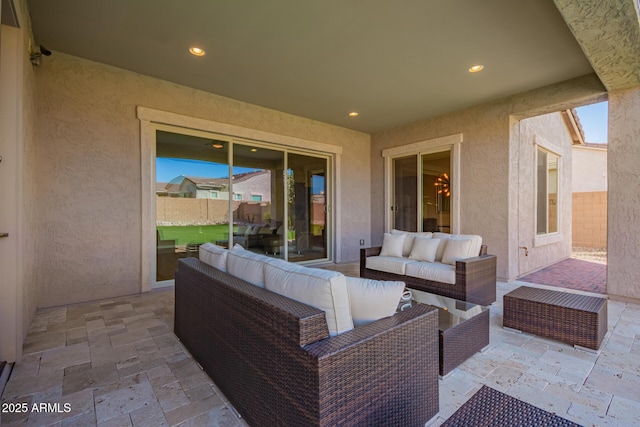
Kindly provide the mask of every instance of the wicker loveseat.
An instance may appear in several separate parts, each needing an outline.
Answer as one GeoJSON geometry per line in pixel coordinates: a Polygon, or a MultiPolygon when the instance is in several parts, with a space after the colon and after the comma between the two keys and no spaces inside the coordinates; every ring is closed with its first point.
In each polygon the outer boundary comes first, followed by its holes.
{"type": "Polygon", "coordinates": [[[421,304],[334,336],[329,335],[325,312],[245,281],[194,258],[179,260],[175,284],[175,333],[250,426],[275,426],[395,425],[402,426],[423,425],[437,414],[439,409],[438,372],[437,309],[421,304]]]}
{"type": "Polygon", "coordinates": [[[381,256],[384,244],[381,246],[361,249],[360,256],[360,277],[381,280],[403,280],[409,288],[445,296],[482,305],[489,305],[496,301],[496,256],[487,254],[487,246],[482,244],[480,236],[471,236],[451,235],[444,233],[409,233],[397,230],[393,231],[384,235],[398,235],[403,233],[407,235],[403,250],[394,257],[381,256]],[[474,251],[472,256],[443,263],[443,253],[447,248],[446,243],[449,239],[454,240],[458,243],[464,240],[473,240],[473,244],[468,245],[469,249],[474,251]],[[428,262],[411,257],[413,242],[439,239],[442,242],[436,256],[428,262]],[[435,272],[430,277],[426,276],[431,272],[435,272]]]}

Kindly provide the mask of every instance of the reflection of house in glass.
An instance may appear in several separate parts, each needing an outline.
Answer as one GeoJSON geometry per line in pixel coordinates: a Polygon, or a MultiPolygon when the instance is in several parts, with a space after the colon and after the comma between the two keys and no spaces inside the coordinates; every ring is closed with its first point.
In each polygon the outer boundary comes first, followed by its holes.
{"type": "MultiPolygon", "coordinates": [[[[156,215],[157,225],[214,224],[227,223],[229,219],[228,210],[229,191],[230,183],[228,177],[219,178],[199,177],[181,175],[166,183],[156,183],[156,215]]],[[[232,198],[233,202],[233,221],[241,223],[262,223],[268,221],[271,204],[271,170],[260,170],[259,171],[242,173],[233,175],[232,198]]]]}
{"type": "MultiPolygon", "coordinates": [[[[169,183],[157,183],[156,195],[162,197],[176,197],[206,199],[212,199],[229,200],[229,177],[219,178],[195,177],[181,175],[171,180],[169,183]]],[[[265,202],[271,202],[271,172],[268,170],[260,170],[262,171],[249,172],[233,175],[233,200],[242,201],[265,202]]]]}

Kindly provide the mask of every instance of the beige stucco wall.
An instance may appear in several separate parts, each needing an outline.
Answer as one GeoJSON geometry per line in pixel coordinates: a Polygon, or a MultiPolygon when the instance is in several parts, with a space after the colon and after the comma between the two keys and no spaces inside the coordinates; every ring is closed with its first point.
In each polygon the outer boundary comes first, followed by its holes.
{"type": "Polygon", "coordinates": [[[608,243],[607,293],[614,297],[620,297],[640,299],[640,217],[640,175],[639,170],[640,156],[640,88],[609,93],[608,162],[608,243]]]}
{"type": "MultiPolygon", "coordinates": [[[[384,230],[384,166],[381,154],[384,149],[459,133],[464,134],[461,146],[460,232],[464,234],[480,234],[490,253],[497,256],[497,276],[503,279],[513,279],[519,276],[519,254],[520,238],[518,232],[520,222],[518,201],[520,164],[520,119],[559,111],[578,105],[601,100],[604,89],[595,76],[584,77],[528,92],[435,118],[427,119],[372,135],[371,165],[372,181],[372,235],[374,244],[381,244],[384,230]]],[[[538,250],[536,257],[540,256],[539,265],[551,264],[554,259],[565,257],[564,251],[548,251],[538,250]]]]}
{"type": "Polygon", "coordinates": [[[10,235],[0,240],[0,360],[16,361],[21,358],[23,342],[36,309],[38,294],[35,268],[37,235],[36,231],[35,190],[35,170],[33,164],[35,157],[34,129],[35,125],[35,86],[34,69],[30,63],[28,53],[31,25],[24,0],[15,2],[20,29],[3,25],[0,40],[1,57],[0,72],[2,79],[0,91],[2,95],[0,111],[0,130],[3,176],[0,205],[1,212],[0,231],[10,235]]]}
{"type": "Polygon", "coordinates": [[[462,133],[461,153],[460,202],[461,208],[460,232],[464,234],[478,234],[483,236],[483,242],[489,246],[489,252],[498,256],[498,274],[504,277],[506,273],[507,248],[502,239],[508,233],[506,197],[509,165],[508,146],[508,115],[504,109],[498,106],[478,107],[440,117],[421,121],[403,127],[377,133],[372,136],[371,160],[372,182],[372,236],[374,245],[381,245],[385,222],[384,165],[381,150],[455,134],[462,133]]]}
{"type": "Polygon", "coordinates": [[[605,144],[604,148],[589,147],[581,146],[573,146],[573,172],[572,176],[573,188],[573,192],[596,192],[607,191],[607,147],[605,144]]]}
{"type": "Polygon", "coordinates": [[[140,123],[136,116],[136,105],[189,116],[342,147],[339,163],[339,199],[340,261],[357,260],[360,239],[369,240],[369,210],[370,199],[369,164],[369,135],[240,102],[60,53],[54,51],[37,72],[38,93],[37,160],[39,238],[43,242],[38,251],[37,273],[41,288],[39,306],[43,307],[139,292],[141,268],[141,192],[140,123]]]}
{"type": "Polygon", "coordinates": [[[571,256],[572,220],[571,177],[572,173],[572,140],[560,113],[552,113],[521,120],[518,127],[520,138],[519,149],[519,176],[518,183],[519,193],[517,197],[519,208],[517,213],[519,246],[517,252],[510,254],[518,258],[518,277],[571,256]],[[536,236],[536,216],[535,212],[536,186],[536,151],[539,146],[551,151],[560,156],[559,163],[559,185],[558,210],[559,214],[558,233],[541,238],[536,236]]]}

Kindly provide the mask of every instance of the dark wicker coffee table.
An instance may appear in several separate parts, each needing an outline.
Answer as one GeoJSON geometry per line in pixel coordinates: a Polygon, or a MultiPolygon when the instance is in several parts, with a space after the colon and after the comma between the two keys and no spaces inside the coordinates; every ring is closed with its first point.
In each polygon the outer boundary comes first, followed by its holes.
{"type": "Polygon", "coordinates": [[[418,302],[434,306],[439,309],[439,376],[444,377],[474,354],[489,346],[489,321],[490,311],[488,307],[412,289],[413,299],[418,302]]]}
{"type": "Polygon", "coordinates": [[[509,328],[562,341],[572,345],[594,350],[598,350],[607,331],[607,298],[522,286],[506,294],[503,299],[504,309],[503,326],[509,328]]]}
{"type": "Polygon", "coordinates": [[[446,421],[441,426],[454,427],[483,426],[490,427],[529,427],[533,426],[540,427],[580,427],[580,425],[534,406],[486,386],[483,387],[477,392],[446,421]]]}

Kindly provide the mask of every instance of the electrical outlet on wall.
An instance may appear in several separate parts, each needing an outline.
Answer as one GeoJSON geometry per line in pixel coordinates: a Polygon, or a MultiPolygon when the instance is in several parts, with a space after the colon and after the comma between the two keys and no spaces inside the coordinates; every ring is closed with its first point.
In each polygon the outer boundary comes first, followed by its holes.
{"type": "Polygon", "coordinates": [[[365,240],[364,239],[360,239],[360,244],[362,247],[365,243],[365,240]]]}

